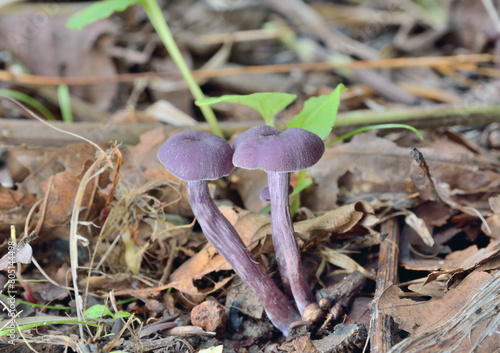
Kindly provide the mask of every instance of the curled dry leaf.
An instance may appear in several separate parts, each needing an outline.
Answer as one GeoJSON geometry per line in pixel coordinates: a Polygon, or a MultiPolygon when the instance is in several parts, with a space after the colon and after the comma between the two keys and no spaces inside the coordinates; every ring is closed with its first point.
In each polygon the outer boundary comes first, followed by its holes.
{"type": "Polygon", "coordinates": [[[372,225],[378,220],[374,217],[370,217],[370,215],[374,214],[374,209],[368,202],[360,201],[337,208],[322,215],[311,219],[295,223],[294,226],[295,232],[300,233],[303,240],[311,240],[311,238],[316,237],[327,236],[331,234],[341,234],[351,230],[356,224],[372,225]]]}
{"type": "Polygon", "coordinates": [[[350,257],[338,251],[323,247],[320,251],[320,255],[326,259],[326,261],[351,273],[357,271],[361,273],[368,278],[375,280],[376,278],[375,274],[367,270],[360,265],[350,257]]]}

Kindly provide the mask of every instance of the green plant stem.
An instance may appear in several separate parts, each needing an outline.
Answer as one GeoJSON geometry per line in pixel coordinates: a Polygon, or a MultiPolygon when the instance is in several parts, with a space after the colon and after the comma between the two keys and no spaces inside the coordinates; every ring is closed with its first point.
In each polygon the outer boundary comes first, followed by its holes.
{"type": "Polygon", "coordinates": [[[335,128],[347,126],[364,125],[384,123],[399,123],[403,122],[417,128],[427,128],[439,126],[468,125],[481,125],[500,120],[500,105],[494,105],[486,104],[484,105],[469,105],[465,106],[451,105],[438,105],[426,107],[417,107],[376,111],[368,110],[359,110],[343,113],[339,113],[336,120],[335,128]]]}
{"type": "Polygon", "coordinates": [[[423,137],[419,131],[413,127],[405,124],[376,124],[378,125],[373,125],[362,127],[358,129],[354,130],[342,135],[339,137],[325,144],[327,146],[331,145],[360,133],[371,130],[384,129],[407,129],[412,131],[416,133],[421,140],[423,140],[423,137]]]}
{"type": "Polygon", "coordinates": [[[58,98],[61,112],[62,120],[67,123],[71,123],[73,122],[73,118],[70,101],[70,95],[68,86],[64,84],[62,84],[58,86],[58,98]]]}
{"type": "Polygon", "coordinates": [[[28,95],[24,93],[18,91],[7,89],[0,89],[0,95],[12,98],[29,105],[37,110],[48,120],[56,121],[56,119],[52,113],[44,106],[36,100],[28,95]]]}
{"type": "MultiPolygon", "coordinates": [[[[204,95],[202,91],[185,62],[183,57],[179,49],[163,16],[160,8],[155,0],[143,0],[140,4],[142,5],[145,11],[159,36],[164,44],[172,59],[178,68],[195,100],[200,100],[204,98],[204,95]]],[[[201,106],[200,109],[206,120],[215,134],[223,138],[225,137],[219,125],[217,119],[211,107],[207,106],[201,106]]]]}

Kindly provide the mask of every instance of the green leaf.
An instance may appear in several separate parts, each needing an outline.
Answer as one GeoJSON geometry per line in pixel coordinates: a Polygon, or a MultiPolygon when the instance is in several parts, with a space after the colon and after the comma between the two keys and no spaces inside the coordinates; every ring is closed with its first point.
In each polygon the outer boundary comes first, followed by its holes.
{"type": "Polygon", "coordinates": [[[285,108],[296,99],[296,95],[287,93],[277,92],[262,92],[246,95],[226,95],[219,97],[212,97],[195,101],[198,106],[210,105],[221,102],[236,103],[245,105],[258,111],[264,119],[267,124],[272,126],[274,117],[276,114],[285,108]]]}
{"type": "Polygon", "coordinates": [[[97,305],[92,306],[85,310],[84,315],[86,317],[97,319],[106,316],[110,316],[114,318],[114,316],[108,307],[104,305],[97,304],[97,305]]]}
{"type": "Polygon", "coordinates": [[[416,133],[421,140],[423,140],[422,134],[415,128],[409,125],[393,123],[387,124],[380,124],[362,127],[347,133],[333,140],[326,144],[327,147],[335,143],[343,140],[355,135],[356,134],[371,130],[380,129],[396,129],[398,128],[407,129],[416,133]]]}
{"type": "Polygon", "coordinates": [[[120,318],[119,317],[123,318],[127,318],[132,316],[132,314],[128,312],[123,311],[119,311],[118,313],[113,316],[116,319],[120,318]]]}
{"type": "Polygon", "coordinates": [[[304,107],[302,111],[288,122],[287,127],[295,127],[302,128],[315,133],[323,139],[326,139],[330,133],[335,122],[340,101],[340,93],[347,91],[343,84],[339,84],[331,94],[317,97],[311,97],[304,103],[304,107]]]}
{"type": "Polygon", "coordinates": [[[138,4],[142,2],[142,0],[108,0],[96,2],[91,5],[83,10],[76,13],[69,18],[66,24],[66,28],[76,29],[80,29],[91,23],[95,22],[95,21],[109,17],[112,13],[124,11],[125,9],[134,4],[138,4]]]}
{"type": "Polygon", "coordinates": [[[53,316],[55,315],[47,315],[49,316],[19,317],[15,318],[15,324],[18,324],[14,327],[11,327],[12,322],[10,320],[6,320],[0,321],[0,327],[5,328],[0,331],[0,337],[6,336],[12,334],[12,329],[16,332],[50,325],[59,324],[82,324],[89,325],[95,327],[99,327],[99,324],[90,318],[84,322],[79,322],[76,318],[53,316]]]}

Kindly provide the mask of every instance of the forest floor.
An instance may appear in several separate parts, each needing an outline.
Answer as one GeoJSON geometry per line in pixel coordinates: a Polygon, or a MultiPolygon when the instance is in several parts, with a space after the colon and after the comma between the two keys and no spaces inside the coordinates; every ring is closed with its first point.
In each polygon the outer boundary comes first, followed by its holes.
{"type": "MultiPolygon", "coordinates": [[[[322,158],[304,174],[292,173],[291,183],[295,188],[308,179],[312,183],[291,198],[294,226],[309,284],[321,306],[285,336],[268,321],[261,303],[205,238],[191,211],[184,183],[165,170],[157,158],[157,150],[170,136],[184,130],[211,130],[141,6],[136,5],[75,31],[64,26],[70,16],[93,2],[13,1],[0,7],[0,282],[3,288],[0,333],[0,352],[267,352],[500,352],[500,1],[336,1],[318,0],[158,1],[185,60],[206,96],[263,92],[287,92],[298,98],[276,116],[275,125],[283,129],[310,97],[329,95],[343,83],[337,118],[322,158]],[[368,130],[333,144],[334,139],[360,127],[388,123],[413,125],[424,139],[408,129],[368,130]]],[[[260,191],[268,185],[265,171],[235,168],[230,175],[210,184],[210,190],[224,216],[228,219],[258,261],[282,289],[273,249],[269,203],[260,200],[260,191]]],[[[245,129],[265,123],[255,110],[243,105],[222,102],[212,105],[223,133],[230,143],[245,129]]]]}

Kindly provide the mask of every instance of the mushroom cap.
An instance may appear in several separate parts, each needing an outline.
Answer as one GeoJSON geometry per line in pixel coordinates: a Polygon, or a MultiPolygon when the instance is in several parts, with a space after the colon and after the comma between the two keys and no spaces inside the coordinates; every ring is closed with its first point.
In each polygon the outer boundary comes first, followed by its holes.
{"type": "Polygon", "coordinates": [[[169,138],[159,149],[157,156],[160,161],[168,171],[178,178],[186,181],[215,180],[227,175],[232,171],[233,167],[232,161],[233,151],[230,145],[223,139],[213,134],[199,131],[183,131],[169,138]]]}
{"type": "Polygon", "coordinates": [[[262,169],[267,172],[291,172],[308,168],[316,163],[321,157],[325,150],[325,146],[321,138],[312,132],[299,128],[291,128],[281,131],[270,126],[264,125],[260,125],[252,128],[244,132],[237,137],[233,144],[234,153],[233,158],[233,165],[247,169],[262,169]]]}

